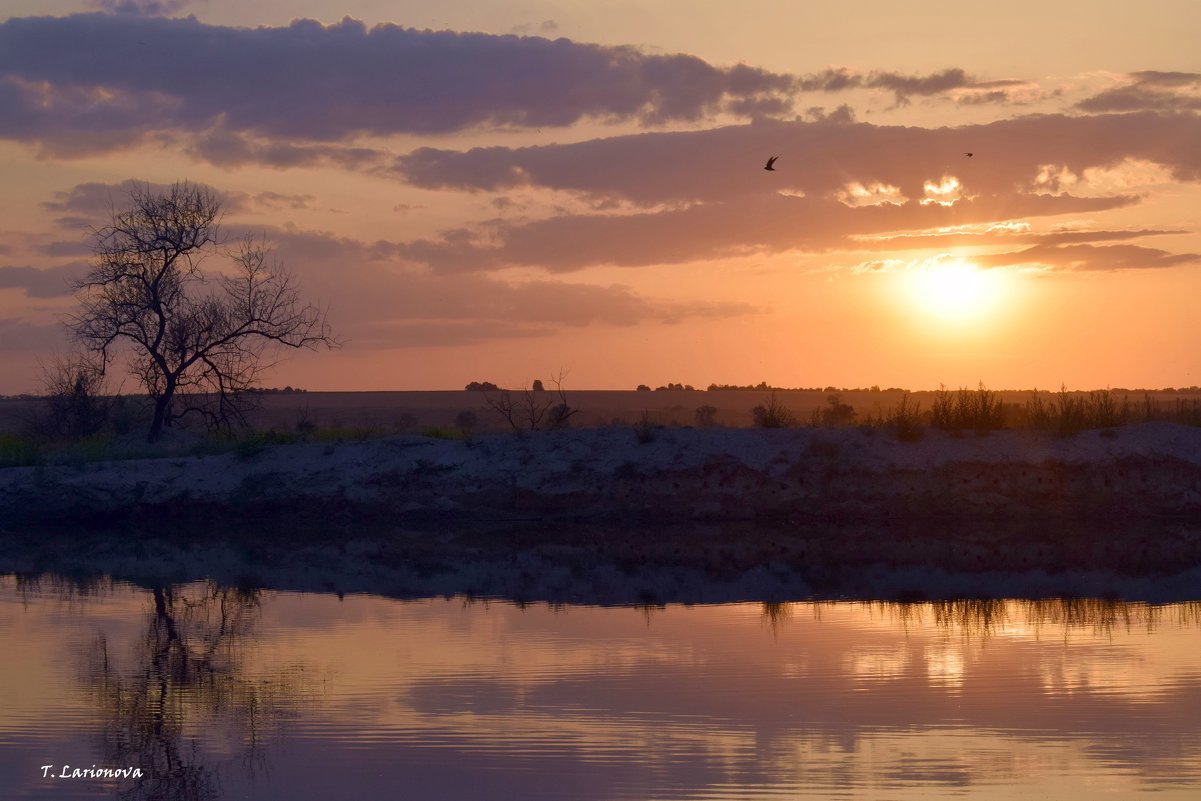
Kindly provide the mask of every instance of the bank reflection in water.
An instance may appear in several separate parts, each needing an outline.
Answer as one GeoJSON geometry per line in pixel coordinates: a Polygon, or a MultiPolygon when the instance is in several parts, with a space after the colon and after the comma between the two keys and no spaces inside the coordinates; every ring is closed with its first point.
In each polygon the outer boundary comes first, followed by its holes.
{"type": "MultiPolygon", "coordinates": [[[[924,604],[814,603],[626,608],[562,607],[445,599],[405,602],[380,598],[245,591],[205,584],[140,589],[121,584],[87,598],[19,588],[11,578],[4,583],[0,625],[50,662],[69,661],[78,669],[54,682],[6,672],[4,684],[25,681],[60,699],[42,719],[43,736],[95,763],[139,764],[148,780],[114,784],[96,797],[161,798],[560,798],[583,799],[827,797],[841,795],[894,798],[1043,796],[1194,798],[1201,786],[1201,604],[1158,606],[1094,600],[966,601],[924,604]]],[[[0,720],[4,742],[22,725],[20,700],[0,720]]],[[[21,777],[27,795],[53,797],[63,790],[21,777]]],[[[1,779],[28,769],[6,756],[1,779]]]]}

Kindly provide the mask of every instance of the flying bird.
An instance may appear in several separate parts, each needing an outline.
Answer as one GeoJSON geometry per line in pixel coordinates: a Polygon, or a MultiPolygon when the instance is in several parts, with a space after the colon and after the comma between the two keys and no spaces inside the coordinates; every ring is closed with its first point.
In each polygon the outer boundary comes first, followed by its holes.
{"type": "Polygon", "coordinates": [[[964,152],[964,155],[969,158],[973,157],[974,153],[972,152],[964,152]]]}
{"type": "Polygon", "coordinates": [[[773,156],[768,159],[764,169],[770,171],[774,171],[774,164],[778,158],[777,156],[773,156]]]}

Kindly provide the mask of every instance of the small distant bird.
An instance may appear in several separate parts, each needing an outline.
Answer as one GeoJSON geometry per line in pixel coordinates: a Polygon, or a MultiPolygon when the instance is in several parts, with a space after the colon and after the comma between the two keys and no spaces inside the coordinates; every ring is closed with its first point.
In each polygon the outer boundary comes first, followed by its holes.
{"type": "Polygon", "coordinates": [[[777,156],[773,156],[768,159],[764,169],[770,171],[774,171],[774,164],[778,158],[777,156]]]}
{"type": "Polygon", "coordinates": [[[972,152],[965,152],[964,155],[969,158],[973,157],[974,153],[972,152]]]}

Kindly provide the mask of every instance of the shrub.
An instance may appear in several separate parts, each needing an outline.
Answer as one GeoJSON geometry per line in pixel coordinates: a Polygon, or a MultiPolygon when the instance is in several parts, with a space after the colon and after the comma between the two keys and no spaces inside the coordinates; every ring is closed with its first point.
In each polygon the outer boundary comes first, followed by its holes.
{"type": "Polygon", "coordinates": [[[501,390],[497,393],[485,392],[486,406],[508,423],[515,432],[566,429],[570,424],[570,418],[579,412],[568,405],[566,393],[561,384],[567,373],[562,371],[552,381],[555,385],[555,391],[537,393],[532,390],[524,390],[517,396],[506,390],[501,390]]]}
{"type": "Polygon", "coordinates": [[[1201,427],[1201,400],[1195,399],[1184,399],[1178,398],[1175,405],[1174,416],[1175,421],[1183,424],[1201,427]]]}
{"type": "Polygon", "coordinates": [[[57,357],[51,364],[42,364],[42,382],[45,394],[41,408],[35,411],[30,421],[34,434],[55,439],[80,440],[99,433],[107,425],[111,401],[105,395],[105,380],[103,366],[77,354],[57,357]]]}
{"type": "Polygon", "coordinates": [[[852,406],[842,402],[840,394],[833,393],[827,396],[827,403],[825,407],[814,410],[812,420],[815,426],[831,427],[852,425],[856,417],[856,412],[852,406]]]}
{"type": "Polygon", "coordinates": [[[1056,432],[1061,436],[1071,436],[1086,428],[1086,407],[1083,399],[1073,397],[1066,389],[1066,385],[1061,385],[1061,389],[1055,398],[1054,415],[1056,432]]]}
{"type": "Polygon", "coordinates": [[[644,411],[642,415],[633,427],[637,441],[641,444],[645,444],[655,441],[657,434],[657,427],[651,418],[648,411],[644,411]]]}
{"type": "Polygon", "coordinates": [[[920,427],[920,404],[911,404],[911,394],[907,391],[902,394],[899,405],[895,410],[890,409],[886,422],[895,432],[899,440],[908,442],[917,441],[922,438],[922,431],[920,427]]]}
{"type": "Polygon", "coordinates": [[[1048,404],[1044,403],[1038,390],[1034,389],[1031,398],[1027,400],[1025,407],[1026,424],[1031,427],[1042,429],[1051,429],[1054,418],[1054,412],[1048,404]]]}
{"type": "Polygon", "coordinates": [[[1001,429],[1005,424],[1004,405],[995,392],[988,390],[981,381],[974,392],[964,387],[953,393],[943,385],[936,391],[930,414],[930,424],[939,429],[955,431],[966,429],[980,432],[1001,429]]]}
{"type": "Polygon", "coordinates": [[[783,428],[795,425],[795,415],[779,401],[774,391],[772,391],[768,403],[755,406],[752,410],[752,416],[755,426],[767,428],[783,428]]]}
{"type": "Polygon", "coordinates": [[[716,423],[716,416],[718,409],[710,405],[703,405],[695,409],[694,414],[694,423],[699,428],[713,427],[716,423]]]}

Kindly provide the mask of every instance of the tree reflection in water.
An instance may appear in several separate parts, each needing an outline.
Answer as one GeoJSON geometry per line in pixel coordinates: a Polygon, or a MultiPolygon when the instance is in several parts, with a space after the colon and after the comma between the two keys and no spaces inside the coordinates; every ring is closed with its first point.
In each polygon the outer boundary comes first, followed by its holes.
{"type": "MultiPolygon", "coordinates": [[[[1002,599],[958,599],[917,602],[869,601],[859,603],[888,620],[897,622],[902,630],[924,627],[928,619],[942,632],[955,633],[969,639],[986,639],[1012,625],[1022,625],[1035,634],[1044,626],[1062,627],[1065,636],[1071,631],[1086,631],[1095,636],[1110,636],[1117,632],[1145,631],[1152,634],[1167,620],[1181,627],[1201,628],[1201,601],[1177,602],[1165,605],[1105,598],[1054,597],[1034,600],[1002,599]]],[[[820,619],[822,609],[849,603],[844,601],[821,601],[817,602],[762,602],[760,617],[776,634],[798,609],[809,608],[815,619],[820,619]]]]}
{"type": "Polygon", "coordinates": [[[250,675],[245,664],[249,644],[260,614],[261,591],[200,583],[183,586],[156,586],[148,593],[153,602],[147,612],[144,634],[127,657],[112,652],[105,636],[96,639],[85,670],[84,684],[94,692],[106,720],[101,735],[104,764],[140,767],[144,776],[119,796],[128,801],[201,801],[220,797],[218,772],[206,765],[198,737],[225,734],[251,778],[268,767],[264,740],[282,718],[292,716],[312,694],[302,666],[274,669],[271,674],[250,675]]]}

